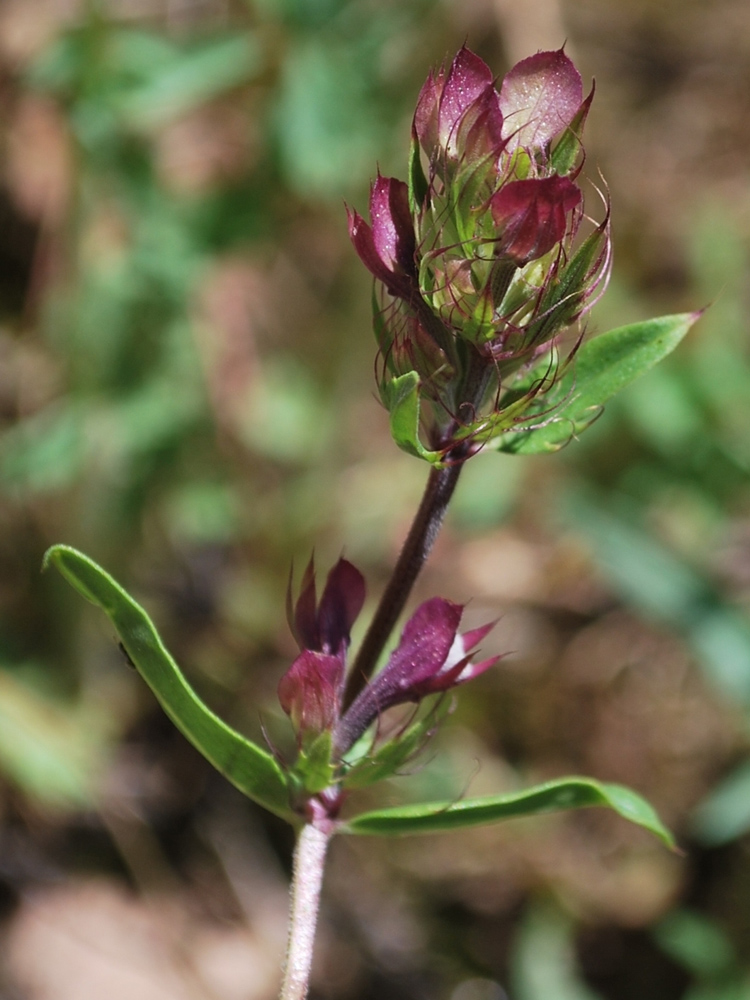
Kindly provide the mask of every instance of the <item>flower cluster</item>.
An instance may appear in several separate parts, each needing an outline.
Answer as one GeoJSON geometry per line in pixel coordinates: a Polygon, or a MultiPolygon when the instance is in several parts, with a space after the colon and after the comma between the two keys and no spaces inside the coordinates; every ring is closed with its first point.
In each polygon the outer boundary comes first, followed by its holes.
{"type": "Polygon", "coordinates": [[[397,439],[402,446],[439,464],[462,459],[490,440],[503,448],[511,430],[519,431],[547,418],[545,398],[564,364],[561,352],[563,334],[589,309],[594,292],[608,276],[610,255],[608,212],[602,223],[583,234],[583,197],[578,181],[583,158],[581,136],[594,91],[584,98],[581,76],[563,50],[538,53],[514,66],[497,87],[487,64],[463,47],[449,66],[430,75],[422,88],[413,121],[409,182],[378,176],[370,192],[370,225],[356,211],[349,210],[349,232],[358,255],[376,279],[375,330],[380,349],[379,386],[382,400],[392,413],[413,391],[430,453],[417,440],[397,439]]]}
{"type": "MultiPolygon", "coordinates": [[[[482,673],[498,661],[497,655],[473,664],[472,655],[493,624],[463,633],[458,632],[464,607],[442,598],[429,599],[418,608],[406,624],[398,645],[383,668],[362,690],[347,709],[343,704],[351,628],[362,607],[365,594],[364,578],[354,566],[343,558],[331,569],[319,603],[316,598],[315,577],[312,563],[307,567],[296,603],[288,596],[289,623],[301,652],[279,683],[278,693],[281,706],[291,719],[297,735],[298,759],[293,769],[302,786],[304,800],[317,793],[339,796],[338,784],[356,786],[364,769],[370,772],[378,765],[378,752],[367,753],[360,762],[347,760],[347,754],[387,709],[410,702],[417,704],[430,695],[439,694],[482,673]]],[[[421,743],[407,725],[381,752],[381,762],[387,758],[386,772],[395,770],[421,743]]],[[[332,802],[326,801],[326,809],[331,812],[332,802]]]]}

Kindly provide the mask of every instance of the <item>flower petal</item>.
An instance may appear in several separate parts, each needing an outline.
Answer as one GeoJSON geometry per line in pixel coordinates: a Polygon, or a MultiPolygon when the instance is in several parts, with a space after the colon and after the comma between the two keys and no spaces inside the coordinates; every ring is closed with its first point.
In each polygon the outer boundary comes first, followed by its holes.
{"type": "Polygon", "coordinates": [[[438,138],[438,119],[440,99],[445,81],[445,72],[442,66],[436,74],[430,73],[421,90],[418,98],[413,123],[413,132],[417,137],[423,148],[429,155],[437,146],[438,138]]]}
{"type": "Polygon", "coordinates": [[[394,275],[385,264],[381,258],[376,247],[372,228],[357,212],[347,207],[349,235],[354,247],[362,261],[375,278],[383,282],[390,290],[390,283],[394,280],[394,275]]]}
{"type": "Polygon", "coordinates": [[[440,97],[438,119],[438,140],[442,146],[448,148],[455,143],[455,134],[459,121],[468,108],[488,88],[494,91],[493,75],[489,68],[480,57],[463,46],[454,59],[449,71],[440,97]]]}
{"type": "Polygon", "coordinates": [[[544,148],[553,137],[572,122],[583,101],[582,81],[580,74],[570,59],[561,50],[538,53],[516,64],[504,77],[500,91],[500,104],[505,124],[504,128],[509,148],[544,148]]]}
{"type": "Polygon", "coordinates": [[[322,651],[336,655],[343,655],[350,643],[350,631],[363,606],[365,597],[365,582],[361,572],[352,564],[342,557],[329,573],[317,613],[318,630],[322,651]]]}
{"type": "Polygon", "coordinates": [[[510,258],[520,266],[543,256],[564,237],[567,227],[567,214],[578,206],[582,198],[579,188],[567,177],[553,176],[545,178],[515,181],[505,184],[489,201],[494,220],[500,231],[498,253],[510,258]]]}
{"type": "Polygon", "coordinates": [[[289,612],[292,601],[292,576],[290,572],[287,594],[287,615],[291,630],[301,650],[306,649],[318,649],[320,643],[316,612],[316,594],[314,560],[312,557],[305,570],[300,588],[300,592],[294,607],[293,617],[289,612]]]}
{"type": "Polygon", "coordinates": [[[415,236],[409,206],[407,185],[399,180],[378,175],[371,188],[370,201],[370,211],[374,246],[379,257],[392,273],[400,270],[407,274],[414,274],[415,236]]]}
{"type": "Polygon", "coordinates": [[[385,667],[372,683],[377,686],[382,700],[398,692],[407,692],[426,678],[434,675],[443,667],[453,645],[463,610],[462,606],[441,598],[434,598],[423,603],[407,622],[398,645],[385,667]]]}
{"type": "Polygon", "coordinates": [[[505,145],[503,134],[503,118],[500,106],[498,93],[493,86],[488,86],[464,113],[457,127],[454,144],[464,162],[472,164],[489,156],[497,158],[505,145]]]}
{"type": "Polygon", "coordinates": [[[369,225],[357,212],[347,207],[349,236],[361,260],[374,276],[383,283],[392,295],[408,300],[413,299],[415,286],[415,238],[408,205],[408,188],[402,181],[378,176],[371,189],[370,206],[373,225],[369,225]]]}
{"type": "Polygon", "coordinates": [[[406,624],[398,646],[383,669],[359,694],[336,728],[334,739],[339,753],[344,753],[367,729],[377,716],[391,706],[422,697],[415,694],[418,686],[441,670],[451,650],[464,607],[440,598],[433,598],[420,606],[406,624]]]}
{"type": "Polygon", "coordinates": [[[333,726],[338,716],[339,708],[339,694],[344,671],[343,662],[337,657],[305,649],[280,680],[278,687],[278,695],[282,708],[290,717],[301,742],[306,742],[333,726]]]}

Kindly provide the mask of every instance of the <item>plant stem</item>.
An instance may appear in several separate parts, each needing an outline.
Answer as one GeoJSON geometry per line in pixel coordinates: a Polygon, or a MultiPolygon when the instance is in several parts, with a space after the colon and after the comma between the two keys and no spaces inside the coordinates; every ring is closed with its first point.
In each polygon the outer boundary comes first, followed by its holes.
{"type": "Polygon", "coordinates": [[[293,873],[290,891],[290,911],[288,940],[283,980],[279,1000],[303,1000],[307,997],[312,960],[315,934],[326,853],[331,834],[323,831],[308,823],[300,831],[294,853],[293,873]]]}
{"type": "Polygon", "coordinates": [[[370,678],[385,645],[407,601],[418,575],[430,553],[443,521],[447,507],[456,486],[462,466],[461,461],[441,469],[431,469],[423,497],[389,581],[352,667],[344,701],[345,708],[349,706],[370,678]]]}

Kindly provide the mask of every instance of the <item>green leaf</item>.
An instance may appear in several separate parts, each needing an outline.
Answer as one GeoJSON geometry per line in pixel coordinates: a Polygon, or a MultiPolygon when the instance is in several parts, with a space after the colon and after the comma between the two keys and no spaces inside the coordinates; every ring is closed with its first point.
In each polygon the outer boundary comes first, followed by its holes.
{"type": "Polygon", "coordinates": [[[557,450],[593,421],[606,401],[660,361],[676,347],[699,317],[701,313],[687,313],[656,318],[612,330],[584,343],[553,391],[540,397],[540,425],[526,432],[504,435],[499,442],[500,449],[520,454],[530,454],[557,450]]]}
{"type": "Polygon", "coordinates": [[[713,847],[725,844],[740,837],[745,836],[750,829],[750,761],[745,760],[720,781],[700,804],[693,817],[693,833],[701,843],[713,847]]]}
{"type": "Polygon", "coordinates": [[[609,237],[609,218],[596,228],[580,246],[573,257],[547,286],[538,307],[539,319],[529,325],[529,335],[534,343],[539,344],[549,341],[557,331],[570,324],[575,316],[579,315],[587,289],[595,280],[594,275],[604,267],[609,237]]]}
{"type": "Polygon", "coordinates": [[[154,693],[169,717],[191,743],[229,780],[247,796],[289,822],[296,822],[297,818],[290,808],[287,780],[272,756],[226,725],[199,699],[162,643],[154,626],[146,613],[120,586],[114,579],[89,558],[71,547],[58,544],[49,549],[44,558],[44,568],[52,563],[81,595],[106,613],[116,630],[128,655],[154,693]]]}
{"type": "Polygon", "coordinates": [[[396,835],[440,832],[512,818],[547,812],[593,806],[603,806],[613,809],[623,817],[655,834],[669,847],[674,847],[674,838],[661,822],[653,807],[633,791],[623,786],[601,783],[589,778],[570,777],[552,781],[515,793],[454,801],[412,804],[360,814],[344,823],[340,832],[355,834],[396,835]]]}
{"type": "Polygon", "coordinates": [[[727,980],[738,968],[737,957],[731,944],[722,929],[704,914],[686,909],[678,909],[670,912],[654,929],[654,936],[661,949],[699,980],[727,980]]]}
{"type": "Polygon", "coordinates": [[[559,140],[551,154],[551,165],[557,174],[566,175],[571,172],[583,149],[581,137],[583,129],[592,101],[594,94],[593,88],[591,92],[583,103],[576,115],[559,140]]]}
{"type": "Polygon", "coordinates": [[[421,211],[428,193],[429,187],[422,168],[420,146],[416,138],[412,137],[410,148],[408,186],[408,196],[410,211],[416,216],[421,211]]]}
{"type": "Polygon", "coordinates": [[[412,371],[388,381],[383,388],[384,402],[390,413],[390,428],[393,439],[401,449],[440,468],[442,457],[440,452],[426,450],[419,439],[419,425],[420,403],[419,395],[420,379],[417,372],[412,371]]]}

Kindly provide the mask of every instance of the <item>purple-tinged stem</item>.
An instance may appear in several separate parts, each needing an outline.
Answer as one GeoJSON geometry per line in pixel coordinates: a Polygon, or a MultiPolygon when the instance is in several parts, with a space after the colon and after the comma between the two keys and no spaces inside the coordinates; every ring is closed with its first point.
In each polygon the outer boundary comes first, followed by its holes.
{"type": "Polygon", "coordinates": [[[305,1000],[308,991],[320,897],[326,853],[331,834],[323,831],[308,823],[300,831],[294,853],[293,875],[290,892],[290,912],[288,941],[283,980],[279,1000],[305,1000]]]}
{"type": "Polygon", "coordinates": [[[414,584],[433,547],[458,480],[462,464],[458,462],[443,469],[431,469],[424,494],[390,579],[351,669],[344,704],[348,707],[370,678],[386,643],[408,599],[414,584]]]}

